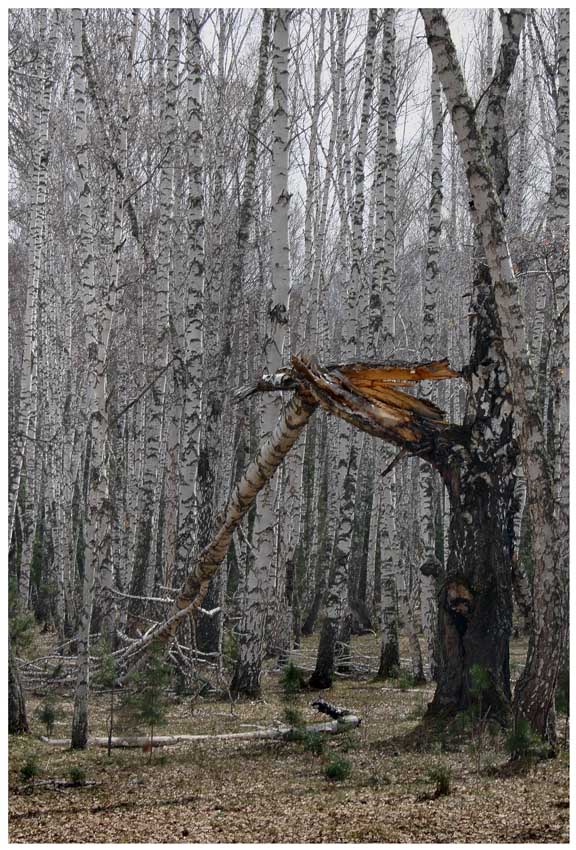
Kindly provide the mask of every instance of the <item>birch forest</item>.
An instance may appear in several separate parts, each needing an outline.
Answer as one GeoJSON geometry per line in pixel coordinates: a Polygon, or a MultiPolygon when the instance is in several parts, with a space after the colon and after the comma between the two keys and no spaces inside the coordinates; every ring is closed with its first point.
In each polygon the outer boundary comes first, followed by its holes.
{"type": "Polygon", "coordinates": [[[568,631],[569,13],[567,9],[191,8],[10,9],[8,18],[9,278],[9,641],[10,839],[17,842],[381,842],[568,842],[569,699],[568,631]]]}

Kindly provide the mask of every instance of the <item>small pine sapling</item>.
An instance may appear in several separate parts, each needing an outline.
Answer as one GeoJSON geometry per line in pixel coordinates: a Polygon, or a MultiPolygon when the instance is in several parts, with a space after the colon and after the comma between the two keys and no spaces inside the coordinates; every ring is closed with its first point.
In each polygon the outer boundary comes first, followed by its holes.
{"type": "Polygon", "coordinates": [[[287,738],[292,741],[302,741],[304,721],[301,713],[299,709],[288,704],[284,709],[284,719],[286,723],[290,728],[287,738]]]}
{"type": "Polygon", "coordinates": [[[434,797],[436,798],[449,795],[451,791],[452,771],[447,765],[437,765],[429,770],[428,775],[430,780],[435,783],[435,788],[434,797]]]}
{"type": "Polygon", "coordinates": [[[331,781],[342,781],[348,778],[352,769],[351,763],[347,759],[335,754],[325,766],[324,770],[324,774],[327,779],[331,781]]]}
{"type": "Polygon", "coordinates": [[[290,699],[305,688],[306,677],[303,671],[290,662],[285,668],[280,679],[280,682],[285,698],[290,699]]]}
{"type": "Polygon", "coordinates": [[[165,689],[169,685],[170,673],[165,662],[162,644],[153,644],[149,651],[145,667],[140,671],[133,673],[130,679],[130,692],[123,701],[123,714],[137,725],[143,725],[149,729],[149,743],[144,747],[144,751],[149,753],[149,763],[152,759],[155,729],[164,723],[167,704],[165,689]]]}
{"type": "Polygon", "coordinates": [[[324,754],[326,744],[324,739],[320,733],[316,732],[305,732],[302,737],[302,745],[304,750],[315,756],[320,756],[324,754]]]}
{"type": "Polygon", "coordinates": [[[528,720],[522,717],[516,717],[513,727],[505,742],[505,747],[510,756],[511,761],[528,761],[534,756],[539,754],[543,750],[541,746],[542,742],[532,728],[528,720]]]}
{"type": "Polygon", "coordinates": [[[40,772],[40,770],[36,756],[33,755],[28,758],[20,768],[19,772],[21,780],[27,783],[33,784],[34,780],[40,772]]]}
{"type": "Polygon", "coordinates": [[[39,719],[46,727],[46,734],[49,739],[52,735],[53,730],[57,715],[56,707],[52,699],[48,699],[38,710],[38,715],[39,719]]]}
{"type": "Polygon", "coordinates": [[[84,769],[78,766],[72,766],[69,770],[69,778],[71,783],[75,786],[82,786],[86,784],[86,774],[84,769]]]}
{"type": "Polygon", "coordinates": [[[110,698],[108,710],[108,717],[107,721],[108,729],[108,742],[107,751],[109,758],[111,755],[111,746],[114,723],[114,700],[118,673],[116,661],[107,642],[103,641],[99,646],[97,652],[100,662],[99,668],[93,677],[94,683],[103,689],[109,691],[110,698]]]}

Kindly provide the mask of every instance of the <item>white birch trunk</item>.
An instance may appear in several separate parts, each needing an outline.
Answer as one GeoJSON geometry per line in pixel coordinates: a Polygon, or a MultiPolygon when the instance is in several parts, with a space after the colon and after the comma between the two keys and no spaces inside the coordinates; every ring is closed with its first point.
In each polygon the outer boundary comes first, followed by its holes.
{"type": "Polygon", "coordinates": [[[49,149],[49,121],[53,84],[53,63],[56,39],[54,21],[48,36],[48,18],[46,10],[41,10],[39,15],[38,42],[40,51],[42,74],[41,83],[37,86],[35,104],[33,108],[35,117],[34,136],[32,201],[30,229],[31,235],[31,256],[24,317],[24,343],[19,385],[18,412],[14,442],[10,447],[9,519],[9,539],[13,532],[16,506],[20,489],[23,468],[26,468],[26,489],[21,510],[23,541],[19,587],[19,595],[27,607],[30,589],[30,566],[36,523],[35,468],[36,464],[37,380],[38,359],[37,344],[38,296],[42,272],[44,251],[49,149]]]}
{"type": "MultiPolygon", "coordinates": [[[[333,561],[326,600],[326,605],[315,671],[310,679],[311,686],[324,688],[329,686],[332,680],[337,636],[348,602],[348,584],[349,560],[352,538],[358,469],[359,440],[357,433],[341,422],[339,430],[338,479],[338,495],[340,502],[340,513],[335,541],[333,561]]],[[[374,49],[377,29],[375,10],[370,10],[368,17],[365,60],[364,95],[357,147],[355,153],[354,184],[354,208],[352,226],[352,257],[351,280],[346,293],[346,315],[343,332],[343,359],[354,359],[357,350],[358,302],[362,282],[363,258],[363,227],[365,196],[364,187],[364,169],[373,90],[373,71],[374,49]]],[[[343,43],[341,39],[338,69],[341,75],[344,60],[343,43]]],[[[341,112],[340,121],[344,120],[345,112],[341,112]]],[[[339,80],[342,88],[344,77],[340,76],[339,80]]]]}
{"type": "MultiPolygon", "coordinates": [[[[281,368],[288,320],[288,300],[290,288],[290,264],[288,234],[289,212],[288,173],[289,135],[290,129],[288,110],[288,68],[290,51],[289,36],[290,10],[277,10],[275,14],[272,57],[273,77],[273,112],[271,237],[272,285],[270,293],[263,293],[266,305],[266,326],[263,358],[267,372],[272,375],[281,368]]],[[[259,693],[267,610],[270,604],[271,577],[270,572],[276,560],[275,553],[277,518],[275,490],[269,483],[258,496],[253,532],[254,558],[249,560],[247,578],[247,600],[240,631],[239,656],[231,688],[235,693],[253,694],[259,693]]],[[[265,439],[271,434],[281,409],[281,400],[273,395],[263,397],[261,408],[261,439],[265,439]]]]}
{"type": "Polygon", "coordinates": [[[380,582],[379,625],[381,640],[380,661],[378,675],[384,679],[394,674],[399,668],[400,663],[397,606],[396,594],[397,590],[396,581],[398,564],[394,525],[394,498],[392,478],[383,482],[381,519],[382,523],[380,532],[381,550],[380,582]]]}
{"type": "Polygon", "coordinates": [[[480,232],[494,288],[495,299],[501,322],[503,349],[511,384],[515,414],[520,433],[519,442],[528,495],[528,505],[533,528],[534,582],[534,628],[526,667],[516,690],[515,701],[519,713],[527,718],[538,732],[553,743],[555,739],[553,700],[567,625],[564,613],[563,562],[565,555],[562,546],[568,532],[561,517],[555,518],[555,503],[544,430],[536,404],[535,380],[528,354],[524,319],[519,304],[517,284],[508,247],[500,205],[485,158],[474,115],[475,110],[469,98],[445,19],[438,10],[421,9],[428,39],[442,83],[466,168],[475,221],[480,232]]]}
{"type": "MultiPolygon", "coordinates": [[[[153,335],[150,356],[149,383],[158,378],[166,366],[170,341],[170,327],[169,304],[174,202],[173,195],[174,171],[177,136],[177,115],[178,73],[180,49],[181,10],[170,9],[168,17],[168,40],[166,60],[166,83],[161,132],[163,148],[166,152],[160,172],[159,201],[158,246],[152,308],[153,335]]],[[[146,400],[145,450],[142,489],[142,501],[136,552],[138,560],[139,584],[134,588],[137,592],[143,588],[143,595],[148,595],[151,590],[156,554],[157,517],[159,512],[159,499],[161,480],[166,378],[154,381],[146,400]]]]}
{"type": "Polygon", "coordinates": [[[203,149],[202,77],[202,51],[200,9],[190,9],[187,20],[188,111],[189,157],[188,174],[189,178],[187,223],[188,227],[187,256],[189,267],[186,289],[187,297],[184,344],[185,358],[183,428],[182,441],[182,455],[180,465],[180,509],[178,562],[180,570],[186,570],[197,525],[197,506],[196,483],[200,445],[202,394],[203,314],[203,298],[205,269],[204,244],[203,149]]]}
{"type": "Polygon", "coordinates": [[[107,414],[106,401],[106,360],[99,307],[99,296],[95,273],[92,197],[89,179],[88,138],[86,119],[86,87],[82,39],[83,13],[80,8],[72,11],[75,98],[77,172],[76,176],[79,200],[81,279],[84,305],[85,339],[88,362],[87,407],[90,435],[90,471],[84,533],[85,544],[82,601],[77,640],[77,677],[74,696],[74,709],[72,727],[72,748],[86,748],[88,734],[88,710],[90,627],[96,577],[101,564],[108,560],[109,533],[107,512],[108,486],[106,463],[107,414]]]}
{"type": "MultiPolygon", "coordinates": [[[[423,295],[422,340],[421,357],[425,361],[434,359],[437,353],[436,333],[436,314],[439,285],[439,267],[442,205],[443,195],[442,172],[443,135],[443,110],[440,79],[433,68],[431,84],[432,125],[431,188],[429,206],[427,259],[423,295]]],[[[436,534],[434,521],[433,502],[435,473],[429,463],[422,463],[420,467],[420,531],[422,551],[425,559],[435,555],[436,534]]],[[[436,583],[434,576],[422,572],[420,601],[422,627],[427,645],[432,679],[436,676],[437,658],[436,639],[437,617],[436,583]]],[[[430,383],[423,382],[420,395],[430,401],[436,401],[430,383]]]]}

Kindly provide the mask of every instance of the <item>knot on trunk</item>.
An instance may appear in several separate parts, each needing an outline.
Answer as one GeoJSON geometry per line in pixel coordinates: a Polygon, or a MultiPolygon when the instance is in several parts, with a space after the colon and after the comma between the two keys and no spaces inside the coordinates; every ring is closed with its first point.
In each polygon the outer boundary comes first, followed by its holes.
{"type": "Polygon", "coordinates": [[[474,612],[475,605],[474,594],[468,582],[464,577],[452,577],[447,579],[444,585],[441,597],[441,602],[447,611],[456,629],[461,637],[465,634],[470,620],[474,612]]]}
{"type": "Polygon", "coordinates": [[[441,574],[442,570],[442,566],[439,560],[434,555],[430,554],[420,566],[420,570],[421,574],[427,577],[431,577],[438,578],[441,574]]]}

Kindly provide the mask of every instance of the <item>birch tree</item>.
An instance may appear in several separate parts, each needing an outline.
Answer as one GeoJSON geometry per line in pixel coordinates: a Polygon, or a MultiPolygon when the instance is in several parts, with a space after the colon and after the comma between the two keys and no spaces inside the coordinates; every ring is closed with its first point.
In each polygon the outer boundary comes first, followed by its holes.
{"type": "Polygon", "coordinates": [[[191,8],[186,19],[187,37],[188,101],[187,108],[189,142],[188,157],[189,188],[187,218],[188,233],[187,256],[190,270],[184,296],[187,300],[184,339],[185,372],[184,377],[183,448],[180,461],[179,549],[178,558],[181,567],[185,570],[191,548],[194,530],[198,527],[195,521],[196,501],[196,480],[200,447],[202,384],[204,261],[203,141],[201,20],[199,10],[191,8]]]}
{"type": "Polygon", "coordinates": [[[174,170],[176,150],[178,73],[180,46],[180,10],[173,9],[169,11],[166,63],[166,86],[162,117],[162,137],[166,155],[163,160],[160,174],[159,195],[158,249],[155,261],[155,277],[152,301],[152,310],[154,329],[150,352],[150,367],[148,373],[150,391],[146,398],[146,417],[145,450],[142,483],[142,502],[135,556],[138,563],[134,575],[138,583],[133,585],[134,591],[143,590],[145,596],[151,592],[154,581],[155,559],[155,532],[157,528],[158,504],[160,485],[161,456],[163,452],[164,405],[166,381],[165,372],[167,364],[170,339],[169,309],[174,170]]]}
{"type": "MultiPolygon", "coordinates": [[[[271,375],[281,363],[286,321],[289,284],[289,255],[287,222],[289,197],[287,189],[288,167],[287,147],[288,141],[287,110],[287,68],[289,48],[289,16],[279,10],[275,15],[273,42],[274,92],[274,117],[272,211],[272,241],[273,250],[272,291],[266,301],[266,327],[264,345],[264,361],[271,375]]],[[[237,693],[254,694],[259,692],[266,611],[266,605],[269,600],[268,572],[274,556],[274,492],[269,487],[261,498],[253,531],[256,553],[254,563],[249,564],[246,579],[246,598],[241,630],[239,657],[231,687],[237,693]]],[[[252,116],[257,118],[263,106],[268,59],[269,17],[265,13],[262,24],[262,36],[257,85],[252,116]]],[[[276,419],[277,405],[272,403],[261,410],[262,433],[271,433],[271,423],[276,419]]]]}
{"type": "Polygon", "coordinates": [[[105,343],[102,334],[102,318],[100,314],[100,300],[95,273],[92,199],[87,144],[86,87],[82,38],[83,12],[80,8],[72,11],[74,64],[77,174],[76,178],[79,200],[80,242],[80,264],[86,334],[85,341],[88,360],[87,393],[87,416],[90,438],[90,466],[85,531],[84,576],[77,642],[78,652],[77,676],[74,697],[74,710],[71,739],[73,748],[86,748],[88,733],[88,710],[90,631],[96,577],[103,563],[109,559],[109,521],[107,516],[108,484],[106,461],[107,416],[106,401],[107,395],[105,343]]]}
{"type": "MultiPolygon", "coordinates": [[[[432,144],[427,259],[423,290],[422,347],[422,359],[427,360],[436,356],[436,307],[438,296],[442,200],[443,110],[440,81],[434,69],[431,78],[432,144]]],[[[437,665],[436,634],[436,576],[421,568],[421,593],[420,597],[422,626],[427,644],[432,678],[435,678],[437,665]]],[[[424,558],[427,562],[435,553],[435,530],[433,512],[434,476],[429,465],[423,464],[420,469],[421,531],[424,558]]],[[[423,387],[423,398],[430,398],[429,388],[423,387]]]]}
{"type": "Polygon", "coordinates": [[[35,468],[36,458],[37,386],[38,355],[37,350],[38,302],[46,234],[45,230],[49,148],[49,122],[53,84],[53,64],[56,35],[55,18],[51,22],[51,30],[48,32],[48,15],[46,10],[41,11],[38,22],[39,72],[33,91],[33,171],[31,185],[30,253],[31,257],[24,317],[24,343],[19,385],[16,435],[10,453],[11,462],[9,492],[9,535],[13,534],[17,500],[21,485],[22,471],[26,469],[26,485],[22,506],[21,520],[24,542],[21,560],[19,590],[24,603],[28,604],[30,585],[30,566],[36,521],[35,468]]]}
{"type": "MultiPolygon", "coordinates": [[[[518,422],[519,441],[527,487],[528,507],[536,534],[533,541],[535,566],[534,583],[534,625],[526,667],[516,690],[516,709],[544,737],[554,743],[555,737],[553,701],[566,627],[563,611],[562,542],[566,537],[562,517],[556,515],[551,472],[547,456],[543,424],[535,402],[535,382],[527,350],[524,320],[518,298],[517,284],[506,238],[501,206],[485,157],[474,113],[445,19],[438,10],[422,10],[428,40],[443,87],[467,172],[467,178],[474,207],[473,214],[481,235],[501,325],[503,354],[510,379],[515,414],[518,422]]],[[[515,22],[521,26],[524,15],[518,11],[515,22]]]]}
{"type": "MultiPolygon", "coordinates": [[[[325,688],[330,686],[334,669],[334,657],[339,630],[347,603],[349,555],[351,547],[358,468],[358,437],[346,427],[341,425],[339,433],[338,492],[343,495],[339,522],[334,544],[334,553],[326,599],[326,607],[320,638],[316,667],[310,681],[311,686],[325,688]]],[[[364,92],[357,147],[355,153],[354,182],[355,186],[352,231],[352,256],[351,279],[346,298],[346,316],[343,337],[343,353],[345,357],[354,358],[357,349],[358,305],[359,291],[362,283],[364,206],[365,202],[364,173],[367,139],[374,84],[374,50],[377,31],[377,20],[376,11],[371,9],[368,16],[364,63],[364,92]]],[[[340,120],[346,120],[341,111],[340,120]]]]}

